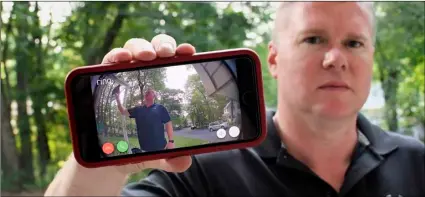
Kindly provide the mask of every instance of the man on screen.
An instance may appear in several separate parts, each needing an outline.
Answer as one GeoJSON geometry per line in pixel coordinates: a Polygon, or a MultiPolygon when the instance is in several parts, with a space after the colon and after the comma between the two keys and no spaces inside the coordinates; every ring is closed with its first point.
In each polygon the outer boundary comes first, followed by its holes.
{"type": "Polygon", "coordinates": [[[112,92],[114,92],[117,103],[118,108],[121,114],[135,119],[138,139],[140,146],[141,152],[156,151],[174,148],[173,133],[173,129],[171,119],[169,114],[167,110],[163,105],[155,103],[155,91],[149,87],[144,94],[144,101],[141,106],[137,106],[132,108],[127,109],[123,107],[120,101],[119,96],[119,86],[112,92]],[[165,136],[164,125],[169,139],[167,144],[165,136]]]}

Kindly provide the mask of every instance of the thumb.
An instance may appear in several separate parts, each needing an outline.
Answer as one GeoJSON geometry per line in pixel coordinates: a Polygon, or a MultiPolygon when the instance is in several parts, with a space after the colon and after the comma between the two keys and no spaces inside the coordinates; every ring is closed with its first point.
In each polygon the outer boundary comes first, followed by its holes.
{"type": "Polygon", "coordinates": [[[163,170],[171,172],[183,172],[185,171],[191,166],[192,162],[192,158],[189,156],[180,156],[182,157],[177,157],[164,160],[165,161],[163,170]]]}
{"type": "Polygon", "coordinates": [[[169,172],[183,172],[185,171],[191,166],[192,162],[192,158],[189,156],[181,156],[179,157],[164,159],[147,161],[136,164],[131,164],[117,167],[117,170],[123,173],[136,173],[146,169],[158,169],[163,170],[169,172]]]}
{"type": "Polygon", "coordinates": [[[149,168],[158,169],[164,170],[168,172],[183,172],[189,168],[192,162],[192,160],[190,156],[181,156],[179,157],[171,158],[167,159],[163,159],[151,161],[141,162],[143,163],[138,164],[140,169],[145,169],[149,168]]]}

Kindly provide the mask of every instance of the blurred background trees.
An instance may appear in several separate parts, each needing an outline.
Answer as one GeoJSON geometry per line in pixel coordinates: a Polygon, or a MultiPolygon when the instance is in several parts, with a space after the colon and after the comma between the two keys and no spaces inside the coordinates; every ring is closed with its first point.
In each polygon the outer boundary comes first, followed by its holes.
{"type": "MultiPolygon", "coordinates": [[[[52,179],[72,150],[70,141],[63,86],[66,75],[72,68],[101,62],[103,56],[114,47],[121,47],[129,38],[140,37],[150,40],[155,34],[166,33],[176,38],[178,43],[189,42],[196,46],[198,52],[239,47],[249,47],[257,51],[263,63],[263,76],[267,106],[273,109],[276,105],[276,84],[268,73],[266,60],[270,29],[270,23],[274,16],[271,3],[238,2],[226,3],[207,2],[203,3],[165,2],[66,2],[57,3],[49,2],[2,2],[0,7],[1,15],[1,135],[1,177],[2,191],[43,190],[52,179]]],[[[375,66],[374,87],[369,100],[363,111],[375,123],[394,132],[399,132],[423,139],[423,125],[425,125],[424,95],[425,91],[424,84],[425,51],[424,46],[425,25],[424,2],[378,2],[377,6],[378,26],[375,66]]],[[[169,90],[162,90],[163,99],[171,99],[182,93],[169,90]]],[[[183,106],[169,106],[177,119],[183,106]]],[[[200,98],[191,100],[200,108],[207,107],[200,98]]],[[[198,81],[194,78],[190,86],[196,87],[198,81]]],[[[192,94],[199,94],[194,90],[192,94]]]]}

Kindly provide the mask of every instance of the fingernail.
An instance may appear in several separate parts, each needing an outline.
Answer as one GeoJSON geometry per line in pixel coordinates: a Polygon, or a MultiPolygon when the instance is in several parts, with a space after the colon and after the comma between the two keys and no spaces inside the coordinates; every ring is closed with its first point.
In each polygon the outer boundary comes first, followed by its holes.
{"type": "Polygon", "coordinates": [[[142,46],[141,49],[143,51],[148,51],[156,53],[155,52],[155,51],[152,46],[142,46]]]}
{"type": "Polygon", "coordinates": [[[173,46],[171,43],[164,42],[166,43],[162,43],[160,46],[159,51],[167,53],[174,53],[173,46]]]}

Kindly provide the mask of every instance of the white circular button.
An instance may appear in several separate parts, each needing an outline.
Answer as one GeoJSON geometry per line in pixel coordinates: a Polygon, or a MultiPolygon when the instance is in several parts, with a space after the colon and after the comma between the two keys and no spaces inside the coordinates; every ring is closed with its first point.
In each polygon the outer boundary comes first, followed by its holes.
{"type": "Polygon", "coordinates": [[[216,134],[217,134],[217,137],[221,139],[225,138],[226,134],[226,131],[223,129],[219,129],[216,134]]]}
{"type": "Polygon", "coordinates": [[[234,138],[238,137],[240,133],[240,129],[238,127],[234,126],[232,126],[229,130],[229,135],[234,138]]]}

